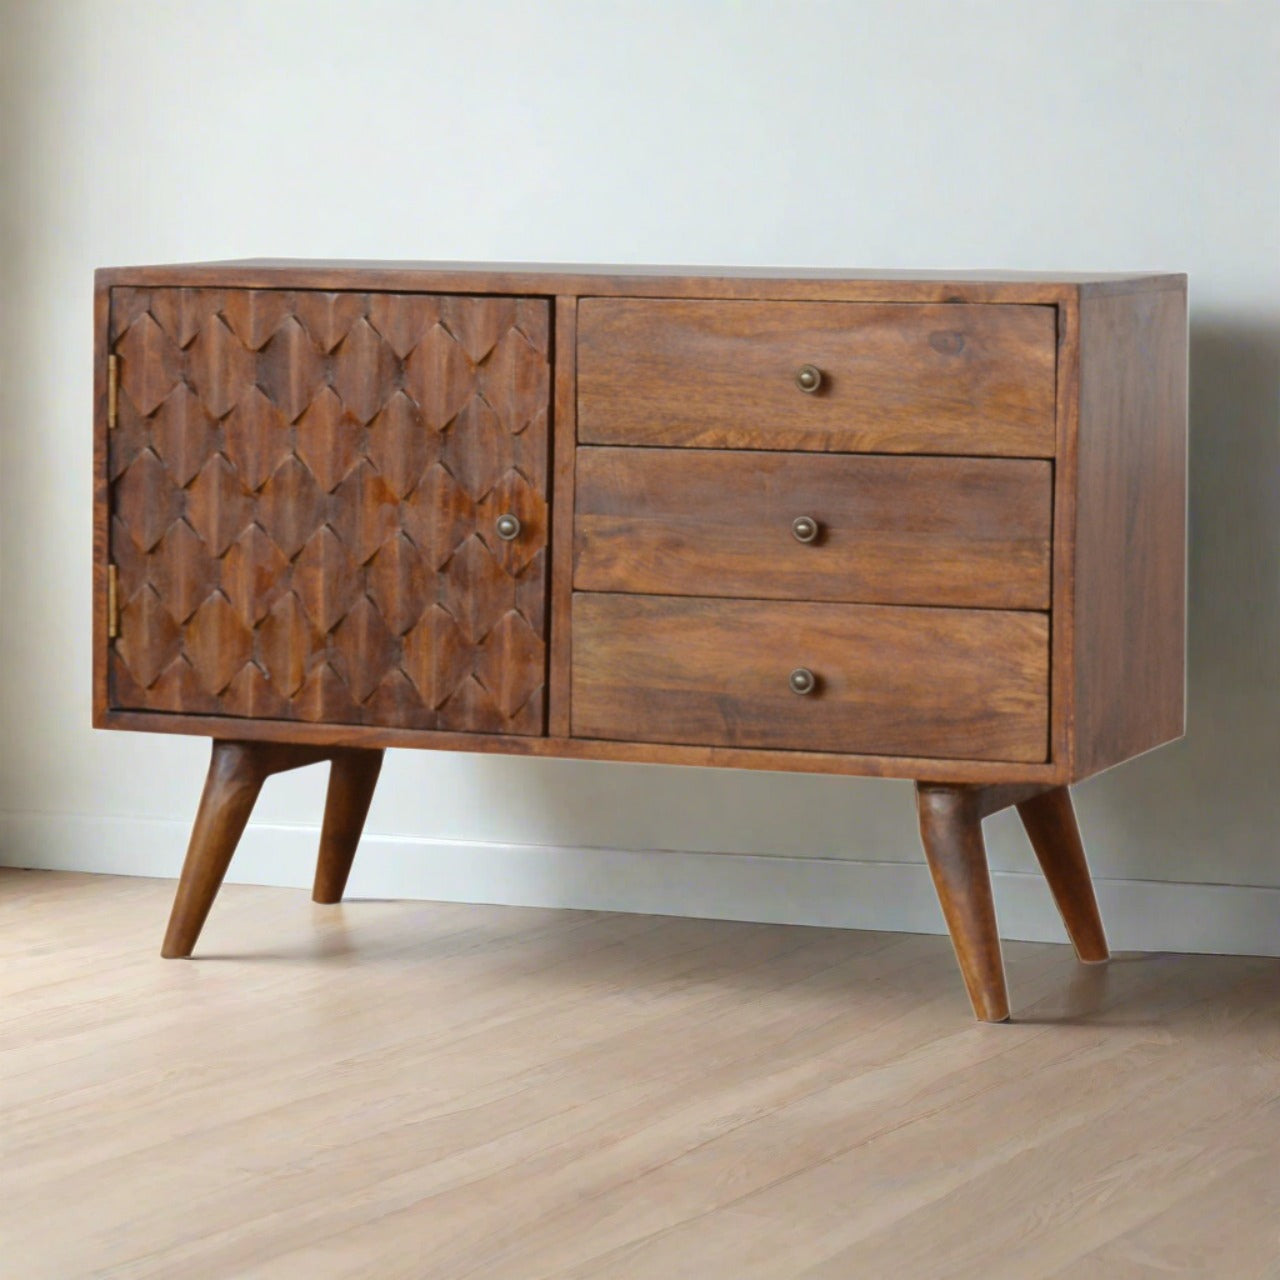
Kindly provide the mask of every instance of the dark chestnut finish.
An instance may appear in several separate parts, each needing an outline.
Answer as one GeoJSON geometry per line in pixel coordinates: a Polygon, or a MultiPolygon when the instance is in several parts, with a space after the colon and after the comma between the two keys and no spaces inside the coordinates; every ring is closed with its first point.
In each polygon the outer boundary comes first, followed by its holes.
{"type": "Polygon", "coordinates": [[[1185,277],[709,269],[262,260],[101,270],[95,293],[94,723],[104,727],[210,735],[216,745],[165,952],[189,953],[266,775],[323,758],[333,762],[314,896],[341,897],[386,746],[898,777],[919,781],[921,832],[976,1011],[986,1019],[1008,1014],[981,827],[985,814],[1016,804],[1081,959],[1107,956],[1067,785],[1181,733],[1185,564],[1186,312],[1185,277]]]}
{"type": "Polygon", "coordinates": [[[571,636],[570,632],[576,465],[576,326],[577,298],[560,296],[555,300],[554,323],[555,378],[553,443],[554,499],[551,509],[552,568],[551,585],[551,641],[548,676],[548,733],[555,738],[569,738],[569,698],[571,655],[571,636]]]}
{"type": "Polygon", "coordinates": [[[889,754],[1029,762],[1043,760],[1047,752],[1048,623],[1044,614],[987,610],[919,609],[816,603],[579,593],[575,595],[572,726],[575,736],[805,750],[876,750],[889,754]],[[797,667],[814,673],[812,695],[798,697],[788,678],[797,667]]]}
{"type": "Polygon", "coordinates": [[[1045,610],[1050,604],[1052,464],[1033,460],[896,457],[877,455],[833,456],[787,453],[583,447],[577,452],[574,587],[590,591],[1045,610]]]}
{"type": "Polygon", "coordinates": [[[982,826],[982,819],[1010,806],[1016,806],[1060,911],[1079,959],[1096,964],[1110,957],[1068,791],[1065,787],[1043,788],[1032,786],[961,786],[919,782],[917,796],[922,843],[975,1015],[982,1021],[1006,1021],[1010,1012],[982,826]]]}
{"type": "Polygon", "coordinates": [[[98,726],[162,734],[205,735],[222,739],[263,741],[376,748],[400,748],[655,764],[664,764],[900,779],[923,775],[938,781],[995,783],[1011,778],[1046,785],[1056,783],[1062,772],[1054,762],[1022,763],[963,758],[873,755],[849,751],[781,750],[564,737],[543,737],[408,730],[367,726],[309,724],[293,721],[249,721],[220,717],[143,713],[106,713],[98,726]]]}
{"type": "Polygon", "coordinates": [[[778,302],[584,299],[579,308],[578,430],[582,442],[748,449],[799,449],[1050,457],[1054,450],[1055,311],[1041,306],[810,304],[778,302]],[[816,369],[816,384],[805,385],[803,374],[816,369]]]}
{"type": "Polygon", "coordinates": [[[190,956],[267,776],[327,760],[333,761],[316,884],[317,901],[338,901],[357,845],[381,761],[381,753],[347,749],[215,740],[209,770],[190,840],[161,954],[168,959],[190,956]]]}
{"type": "Polygon", "coordinates": [[[316,872],[313,889],[313,901],[322,904],[337,904],[342,899],[381,769],[384,753],[380,750],[347,750],[335,754],[332,761],[316,872]]]}
{"type": "Polygon", "coordinates": [[[1075,727],[1071,773],[1074,778],[1093,774],[1181,735],[1184,725],[1187,357],[1186,295],[1182,289],[1084,298],[1080,302],[1081,347],[1074,589],[1075,727]]]}
{"type": "Polygon", "coordinates": [[[918,812],[923,847],[974,1014],[981,1021],[994,1022],[1008,1020],[1010,1012],[999,934],[981,825],[983,815],[979,795],[974,788],[917,785],[918,812]]]}
{"type": "MultiPolygon", "coordinates": [[[[190,956],[266,778],[272,770],[267,762],[295,761],[300,764],[323,758],[324,749],[310,749],[310,759],[296,759],[299,748],[214,740],[212,758],[199,805],[161,953],[166,959],[190,956]]],[[[277,769],[297,767],[293,764],[278,763],[277,769]]]]}
{"type": "Polygon", "coordinates": [[[109,437],[110,556],[117,569],[119,633],[111,649],[109,703],[127,709],[490,732],[542,733],[544,713],[549,309],[544,300],[306,291],[117,288],[111,302],[112,351],[118,367],[117,422],[109,437]],[[503,516],[517,516],[519,535],[507,540],[499,526],[503,516]]]}
{"type": "Polygon", "coordinates": [[[1064,787],[1055,787],[1017,803],[1017,809],[1078,957],[1084,963],[1100,963],[1109,959],[1109,951],[1069,791],[1064,787]]]}

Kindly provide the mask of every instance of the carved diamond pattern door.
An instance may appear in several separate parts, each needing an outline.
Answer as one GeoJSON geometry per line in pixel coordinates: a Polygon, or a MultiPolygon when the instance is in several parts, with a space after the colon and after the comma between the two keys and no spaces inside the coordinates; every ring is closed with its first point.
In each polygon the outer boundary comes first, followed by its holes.
{"type": "Polygon", "coordinates": [[[109,661],[110,703],[114,708],[477,732],[540,733],[544,725],[549,304],[542,299],[314,291],[116,288],[112,291],[110,340],[118,371],[116,427],[109,433],[110,555],[116,570],[119,626],[109,661]],[[504,542],[495,531],[503,513],[518,517],[519,536],[504,542]]]}

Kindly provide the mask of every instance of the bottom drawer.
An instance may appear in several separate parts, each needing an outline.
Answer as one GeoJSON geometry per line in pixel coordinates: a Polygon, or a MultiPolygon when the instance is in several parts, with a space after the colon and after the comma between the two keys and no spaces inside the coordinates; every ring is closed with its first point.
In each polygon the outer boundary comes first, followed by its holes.
{"type": "Polygon", "coordinates": [[[1044,613],[580,593],[574,596],[571,719],[573,736],[685,744],[1019,762],[1044,762],[1048,749],[1049,619],[1044,613]],[[793,691],[793,673],[812,673],[812,692],[793,691]]]}

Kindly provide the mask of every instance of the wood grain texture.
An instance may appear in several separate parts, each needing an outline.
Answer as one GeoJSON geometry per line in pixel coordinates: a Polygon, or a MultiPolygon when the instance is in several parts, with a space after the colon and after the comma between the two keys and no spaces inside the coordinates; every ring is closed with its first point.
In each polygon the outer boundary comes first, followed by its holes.
{"type": "Polygon", "coordinates": [[[288,744],[269,744],[214,740],[211,760],[190,840],[161,953],[166,958],[190,956],[267,776],[330,759],[335,755],[332,749],[288,744]]]}
{"type": "Polygon", "coordinates": [[[974,789],[921,784],[917,785],[917,801],[922,844],[974,1014],[981,1022],[1007,1021],[1010,1011],[1002,954],[982,827],[982,810],[974,789]]]}
{"type": "Polygon", "coordinates": [[[1052,464],[1035,460],[824,456],[794,453],[584,447],[579,450],[575,527],[574,586],[579,590],[1043,610],[1049,607],[1052,464]],[[818,521],[818,538],[808,544],[796,540],[791,523],[801,515],[818,521]]]}
{"type": "Polygon", "coordinates": [[[1184,729],[1187,394],[1186,286],[1155,293],[1117,294],[1082,301],[1074,597],[1074,729],[1073,776],[1084,777],[1180,736],[1184,729]]]}
{"type": "Polygon", "coordinates": [[[1056,787],[1017,803],[1018,811],[1077,955],[1082,962],[1099,963],[1108,959],[1110,954],[1070,794],[1066,787],[1056,787]]]}
{"type": "Polygon", "coordinates": [[[1016,806],[1079,960],[1092,964],[1104,963],[1110,956],[1068,788],[1024,784],[958,785],[919,781],[916,790],[922,840],[939,899],[975,1015],[983,1021],[1003,1021],[1010,1013],[982,826],[983,819],[1011,806],[1016,806]]]}
{"type": "Polygon", "coordinates": [[[1058,370],[1056,396],[1056,448],[1054,482],[1051,644],[1051,757],[1068,767],[1073,751],[1075,687],[1075,630],[1074,626],[1076,505],[1078,478],[1079,350],[1080,327],[1079,295],[1075,293],[1058,306],[1058,370]]]}
{"type": "Polygon", "coordinates": [[[161,951],[165,958],[189,957],[202,929],[268,773],[266,763],[271,752],[292,758],[294,747],[267,747],[257,744],[214,741],[211,760],[161,951]]]}
{"type": "Polygon", "coordinates": [[[360,901],[309,910],[300,891],[228,883],[192,965],[158,964],[146,952],[172,886],[163,880],[0,870],[1,1091],[0,1238],[21,1280],[116,1275],[134,1280],[418,1280],[431,1276],[579,1280],[790,1280],[808,1275],[939,1280],[939,1259],[956,1276],[1028,1280],[1129,1276],[1271,1280],[1280,1203],[1275,1065],[1280,1049],[1280,959],[1130,954],[1111,966],[1079,967],[1066,946],[1009,942],[1005,950],[1015,1021],[993,1029],[968,1026],[949,944],[941,937],[428,902],[360,901]]]}
{"type": "Polygon", "coordinates": [[[244,288],[303,288],[323,290],[373,290],[522,295],[754,298],[942,303],[957,302],[1056,304],[1071,296],[1159,290],[1176,285],[1179,277],[1155,273],[1052,273],[1016,271],[925,271],[864,269],[612,264],[554,264],[265,258],[178,264],[100,268],[94,278],[102,285],[209,285],[244,288]]]}
{"type": "Polygon", "coordinates": [[[713,448],[904,452],[1051,457],[1054,449],[1055,314],[1051,308],[1017,306],[818,304],[732,301],[588,299],[579,306],[578,371],[579,439],[589,443],[699,446],[713,448]],[[795,383],[796,371],[805,363],[819,367],[824,381],[817,394],[804,394],[795,383]]]}
{"type": "Polygon", "coordinates": [[[380,750],[349,750],[336,753],[332,759],[312,899],[318,904],[336,904],[342,900],[380,772],[384,753],[380,750]]]}
{"type": "MultiPolygon", "coordinates": [[[[1157,567],[1158,589],[1126,562],[1124,504],[1148,533],[1147,460],[1133,430],[1110,423],[1127,397],[1154,413],[1150,388],[1122,382],[1157,349],[1174,350],[1185,333],[1185,277],[1157,275],[748,270],[502,264],[253,261],[103,269],[95,278],[94,723],[101,726],[372,748],[406,746],[928,778],[953,782],[1062,784],[1144,747],[1181,722],[1180,689],[1177,710],[1143,710],[1174,688],[1169,646],[1141,684],[1139,615],[1161,614],[1174,572],[1157,567]],[[177,336],[185,383],[227,411],[211,425],[188,403],[154,410],[163,423],[152,451],[200,492],[177,521],[217,544],[232,534],[244,511],[222,467],[200,481],[211,446],[236,471],[256,479],[277,462],[274,405],[286,414],[302,402],[316,367],[296,329],[304,331],[325,362],[342,349],[344,325],[363,319],[380,334],[372,311],[362,316],[355,298],[415,293],[481,295],[503,308],[511,295],[538,296],[564,319],[575,315],[580,297],[916,307],[1055,308],[1058,373],[1054,409],[1051,755],[1041,764],[823,751],[782,751],[569,738],[568,697],[551,705],[548,737],[408,727],[394,718],[412,698],[382,694],[385,703],[360,722],[262,718],[262,686],[247,691],[253,719],[212,705],[201,687],[175,688],[165,710],[112,706],[105,630],[108,498],[119,461],[139,451],[135,418],[126,410],[117,432],[106,432],[106,355],[134,321],[144,324],[135,342],[155,368],[134,385],[141,402],[163,391],[174,360],[136,305],[143,294],[164,292],[150,319],[177,336]],[[195,310],[182,300],[202,291],[255,294],[233,299],[220,318],[258,363],[260,399],[227,408],[218,381],[236,377],[244,359],[218,330],[207,341],[190,327],[195,310]],[[1085,474],[1109,530],[1082,541],[1085,474]],[[1078,625],[1076,599],[1090,564],[1104,590],[1092,590],[1087,633],[1078,625]],[[289,325],[270,295],[307,293],[289,325]],[[125,297],[125,325],[108,330],[111,290],[125,297]],[[1117,600],[1134,616],[1119,626],[1112,621],[1117,600]],[[1119,354],[1125,328],[1134,329],[1126,357],[1119,354]],[[1138,732],[1147,715],[1165,728],[1138,732]],[[1093,356],[1080,359],[1092,331],[1093,356]]],[[[207,610],[193,651],[208,680],[219,681],[245,654],[238,613],[252,608],[255,583],[277,563],[268,542],[286,556],[317,512],[300,471],[289,466],[265,506],[262,537],[239,551],[224,586],[218,557],[203,555],[181,527],[162,556],[121,555],[121,584],[149,583],[128,617],[145,621],[135,651],[145,674],[172,670],[173,615],[223,594],[232,607],[207,610]]],[[[417,577],[407,556],[388,556],[374,610],[361,609],[347,635],[347,650],[370,664],[396,663],[398,639],[375,626],[379,598],[399,617],[415,608],[417,577]]],[[[126,505],[144,542],[159,531],[175,510],[163,476],[144,462],[129,485],[126,505]]],[[[274,668],[291,681],[306,664],[302,612],[287,605],[260,623],[274,668]]],[[[315,604],[324,614],[350,607],[353,580],[331,548],[319,549],[300,567],[315,604]]],[[[357,418],[376,398],[380,378],[397,377],[378,344],[361,342],[361,361],[332,388],[357,418]]],[[[572,479],[573,342],[556,352],[556,487],[572,479]]],[[[340,416],[313,437],[304,464],[321,485],[341,469],[357,434],[340,416]]],[[[569,584],[564,576],[543,574],[565,621],[547,664],[547,679],[569,692],[569,584]]],[[[376,542],[384,528],[377,514],[348,503],[338,534],[376,542]]],[[[386,484],[399,488],[416,463],[412,452],[382,450],[386,484]]],[[[500,666],[487,675],[507,698],[519,690],[500,666]]],[[[383,308],[380,320],[399,341],[407,329],[383,308]]],[[[1143,534],[1144,555],[1159,556],[1156,538],[1143,534]]],[[[1186,400],[1166,395],[1176,417],[1186,400]]],[[[460,320],[471,341],[484,333],[460,320]]],[[[363,687],[357,668],[343,671],[363,687]]],[[[469,579],[459,566],[459,593],[469,579]]]]}
{"type": "Polygon", "coordinates": [[[493,732],[540,733],[544,725],[547,468],[550,314],[544,300],[336,292],[114,288],[109,341],[120,362],[120,416],[109,442],[110,557],[119,566],[121,634],[111,648],[109,705],[130,709],[493,732]],[[516,513],[524,528],[513,543],[497,539],[494,523],[503,512],[516,513]]]}
{"type": "Polygon", "coordinates": [[[295,742],[315,745],[495,753],[541,758],[594,759],[606,761],[904,779],[930,778],[939,781],[979,784],[1017,782],[1039,785],[1060,785],[1067,780],[1066,764],[1061,760],[1027,763],[912,756],[883,756],[850,751],[774,750],[597,739],[563,738],[409,730],[363,725],[312,724],[298,721],[250,720],[211,716],[119,711],[107,711],[96,723],[99,728],[273,742],[295,742]]]}
{"type": "Polygon", "coordinates": [[[573,733],[579,737],[720,745],[1030,762],[1045,761],[1047,744],[1048,621],[1043,614],[577,593],[574,598],[573,733]],[[795,668],[809,668],[818,686],[809,696],[798,696],[789,688],[788,677],[795,668]]]}
{"type": "Polygon", "coordinates": [[[553,736],[568,736],[570,721],[570,699],[572,563],[574,532],[575,489],[578,456],[576,448],[576,330],[577,298],[562,297],[555,300],[554,339],[553,479],[551,508],[550,646],[548,668],[548,733],[553,736]]]}
{"type": "Polygon", "coordinates": [[[1042,785],[1033,783],[1000,783],[1002,784],[976,786],[971,788],[977,798],[977,807],[980,818],[985,818],[1008,808],[1013,807],[1042,794],[1047,788],[1042,785]]]}
{"type": "Polygon", "coordinates": [[[863,273],[683,272],[255,262],[99,272],[95,300],[95,724],[213,735],[218,741],[164,952],[189,954],[267,772],[334,759],[314,897],[341,898],[386,745],[920,777],[921,831],[975,1008],[984,1019],[1008,1014],[980,821],[1017,804],[1081,958],[1103,959],[1107,951],[1065,783],[1173,737],[1181,728],[1185,470],[1185,282],[1181,277],[960,278],[863,273]],[[118,639],[105,643],[107,561],[122,604],[118,639]],[[120,419],[107,433],[108,355],[118,376],[120,419]],[[816,395],[795,385],[800,364],[822,369],[816,395]],[[500,513],[519,515],[522,537],[496,538],[500,513]],[[795,668],[814,672],[812,695],[796,697],[795,668]],[[821,534],[800,542],[790,523],[803,514],[821,534]]]}
{"type": "Polygon", "coordinates": [[[109,651],[109,540],[110,534],[108,413],[110,292],[100,271],[96,274],[93,301],[93,348],[94,352],[92,416],[93,430],[93,497],[91,562],[92,586],[91,630],[92,638],[92,688],[91,701],[93,724],[99,724],[108,711],[109,651]]]}
{"type": "Polygon", "coordinates": [[[381,763],[381,752],[293,744],[214,740],[211,760],[161,951],[164,958],[184,958],[192,954],[266,778],[275,774],[326,761],[332,762],[329,795],[321,839],[316,891],[336,889],[340,898],[381,763]]]}

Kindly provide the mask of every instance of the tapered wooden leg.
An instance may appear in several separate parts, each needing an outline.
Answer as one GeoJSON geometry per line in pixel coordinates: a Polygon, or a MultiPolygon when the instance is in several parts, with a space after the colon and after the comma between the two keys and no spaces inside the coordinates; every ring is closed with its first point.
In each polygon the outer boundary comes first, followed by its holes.
{"type": "Polygon", "coordinates": [[[272,774],[335,758],[338,749],[283,744],[214,740],[212,757],[161,953],[164,958],[188,957],[192,952],[266,778],[272,774]]]}
{"type": "Polygon", "coordinates": [[[983,811],[980,788],[917,784],[917,799],[923,847],[975,1016],[982,1021],[999,1022],[1009,1018],[1008,996],[982,828],[983,811]]]}
{"type": "Polygon", "coordinates": [[[161,953],[165,959],[190,956],[268,773],[261,749],[255,744],[215,740],[210,764],[161,953]]]}
{"type": "Polygon", "coordinates": [[[317,903],[333,904],[341,901],[376,785],[384,754],[382,750],[350,749],[334,755],[332,763],[312,899],[317,903]]]}
{"type": "Polygon", "coordinates": [[[1100,963],[1109,959],[1109,951],[1069,791],[1066,787],[1056,787],[1019,804],[1017,808],[1079,959],[1088,963],[1100,963]]]}

